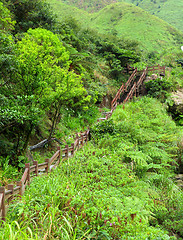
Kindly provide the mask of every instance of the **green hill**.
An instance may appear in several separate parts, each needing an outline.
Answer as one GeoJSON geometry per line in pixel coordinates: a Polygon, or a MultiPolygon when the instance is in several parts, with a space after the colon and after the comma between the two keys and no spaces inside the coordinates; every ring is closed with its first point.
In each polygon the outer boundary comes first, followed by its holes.
{"type": "Polygon", "coordinates": [[[55,11],[58,15],[60,19],[71,16],[75,18],[85,27],[96,29],[99,32],[104,34],[108,33],[122,37],[132,40],[138,41],[143,49],[150,51],[150,52],[155,51],[159,52],[165,49],[169,48],[173,48],[177,47],[179,49],[182,44],[183,34],[162,20],[157,17],[153,16],[140,8],[128,3],[117,3],[107,6],[98,12],[92,14],[62,3],[58,1],[51,1],[49,0],[55,11]]]}
{"type": "Polygon", "coordinates": [[[119,3],[111,5],[106,7],[99,12],[94,14],[90,20],[90,26],[95,27],[101,32],[110,32],[115,33],[119,36],[123,36],[132,40],[136,40],[141,42],[142,46],[150,51],[159,50],[163,48],[171,47],[176,42],[177,44],[180,36],[181,40],[181,36],[179,32],[165,22],[154,16],[152,16],[147,12],[139,8],[129,4],[125,3],[119,3]]]}
{"type": "Polygon", "coordinates": [[[119,1],[113,0],[84,0],[86,1],[80,0],[59,0],[55,1],[52,1],[57,3],[60,4],[60,2],[68,5],[74,6],[81,9],[85,10],[89,12],[95,12],[100,10],[106,6],[112,3],[117,2],[119,1]]]}
{"type": "Polygon", "coordinates": [[[176,28],[182,31],[183,31],[182,18],[182,13],[181,9],[183,8],[183,1],[181,0],[173,1],[175,0],[104,0],[87,0],[83,1],[79,0],[58,0],[56,1],[50,1],[58,5],[61,3],[64,3],[68,5],[74,6],[81,9],[85,10],[89,12],[96,12],[100,10],[106,6],[116,2],[122,2],[131,3],[147,11],[156,16],[157,16],[170,24],[176,28]]]}
{"type": "Polygon", "coordinates": [[[132,3],[157,16],[170,24],[180,30],[183,31],[183,27],[182,22],[183,18],[182,15],[183,1],[181,0],[176,0],[178,1],[172,0],[148,0],[125,0],[125,2],[132,3]]]}

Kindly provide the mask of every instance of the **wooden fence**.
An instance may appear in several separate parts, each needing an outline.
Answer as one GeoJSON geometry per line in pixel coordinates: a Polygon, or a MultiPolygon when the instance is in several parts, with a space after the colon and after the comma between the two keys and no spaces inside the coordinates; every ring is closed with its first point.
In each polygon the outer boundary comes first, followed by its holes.
{"type": "MultiPolygon", "coordinates": [[[[161,67],[160,65],[147,67],[141,71],[138,71],[137,68],[130,67],[128,64],[127,68],[127,72],[131,74],[128,80],[125,85],[123,83],[122,85],[114,98],[111,103],[111,112],[113,112],[116,108],[119,103],[125,103],[131,99],[134,97],[132,96],[139,96],[139,93],[145,79],[149,72],[151,72],[156,73],[160,75],[165,76],[165,66],[161,67]],[[136,81],[135,78],[137,77],[140,76],[139,80],[136,81]],[[124,95],[124,99],[120,100],[124,95]],[[125,95],[126,92],[126,97],[125,95]]],[[[106,120],[104,119],[103,119],[101,120],[106,120]]]]}
{"type": "MultiPolygon", "coordinates": [[[[5,221],[6,213],[6,207],[12,199],[16,196],[21,197],[24,193],[27,185],[29,185],[32,178],[41,174],[50,172],[58,166],[60,162],[74,155],[74,152],[81,148],[86,144],[89,139],[89,129],[83,133],[77,134],[76,135],[75,141],[70,147],[66,144],[64,149],[60,149],[60,146],[54,154],[50,159],[46,159],[44,163],[38,164],[38,162],[34,160],[32,166],[28,163],[25,164],[25,170],[20,181],[17,182],[16,186],[11,184],[7,186],[7,190],[5,187],[0,187],[0,220],[5,221]]],[[[105,113],[105,118],[100,118],[96,121],[101,121],[106,120],[111,117],[112,113],[116,108],[122,95],[126,94],[125,99],[121,102],[125,103],[131,99],[135,96],[139,94],[140,87],[141,87],[149,71],[150,72],[155,72],[159,74],[165,75],[165,67],[162,67],[158,65],[152,67],[148,67],[142,71],[137,71],[137,69],[129,66],[128,71],[132,73],[125,85],[123,83],[111,103],[111,111],[105,113]],[[136,76],[140,73],[140,77],[138,81],[135,81],[136,76]]]]}
{"type": "MultiPolygon", "coordinates": [[[[155,66],[149,66],[147,67],[147,71],[150,72],[161,74],[164,76],[165,76],[165,66],[160,66],[159,64],[155,66]]],[[[129,66],[131,65],[127,65],[126,72],[127,73],[132,74],[135,69],[136,68],[129,66]]],[[[144,69],[142,70],[138,70],[137,73],[138,75],[142,73],[144,69]]]]}
{"type": "Polygon", "coordinates": [[[50,172],[51,171],[57,167],[61,161],[63,161],[68,158],[73,156],[75,151],[76,151],[82,147],[86,144],[89,138],[89,130],[88,130],[83,133],[77,134],[76,135],[75,141],[70,147],[67,145],[62,149],[59,147],[52,157],[50,159],[46,159],[44,163],[37,164],[39,163],[37,161],[33,161],[33,165],[31,166],[30,167],[30,163],[26,163],[25,166],[25,170],[20,181],[19,180],[15,186],[11,184],[7,186],[6,190],[5,187],[0,187],[0,220],[1,220],[5,221],[6,213],[6,206],[8,206],[9,202],[16,196],[17,196],[21,197],[24,193],[27,186],[28,185],[29,185],[32,178],[41,174],[50,172]]]}

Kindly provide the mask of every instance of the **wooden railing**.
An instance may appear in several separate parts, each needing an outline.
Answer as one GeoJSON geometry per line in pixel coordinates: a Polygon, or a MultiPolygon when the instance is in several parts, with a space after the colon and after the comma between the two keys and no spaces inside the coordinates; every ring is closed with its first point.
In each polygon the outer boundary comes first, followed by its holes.
{"type": "Polygon", "coordinates": [[[119,100],[122,93],[124,93],[125,89],[125,87],[122,83],[122,85],[118,91],[116,95],[112,101],[111,104],[111,109],[115,109],[117,105],[117,101],[119,100]]]}
{"type": "Polygon", "coordinates": [[[125,90],[127,93],[129,89],[130,89],[133,82],[137,73],[137,68],[135,69],[134,70],[128,80],[125,85],[125,90]]]}
{"type": "MultiPolygon", "coordinates": [[[[6,214],[6,207],[9,203],[16,195],[21,197],[24,193],[27,185],[29,185],[32,178],[41,174],[50,172],[58,166],[60,162],[74,155],[74,152],[81,148],[86,144],[89,139],[89,133],[90,135],[89,129],[83,133],[77,134],[74,143],[70,147],[67,145],[62,149],[59,147],[52,157],[50,159],[46,159],[44,163],[38,164],[38,161],[33,161],[33,165],[31,167],[29,163],[25,164],[25,170],[20,181],[17,182],[16,186],[12,185],[12,184],[7,186],[7,190],[5,187],[0,187],[0,220],[5,220],[6,214]]],[[[116,108],[122,95],[126,94],[125,99],[121,102],[125,103],[131,99],[132,99],[134,95],[139,94],[139,90],[143,83],[149,71],[150,72],[155,72],[159,74],[165,75],[165,67],[162,67],[158,65],[152,67],[148,67],[142,71],[138,71],[130,66],[128,71],[132,71],[132,73],[125,85],[123,83],[111,103],[111,111],[105,113],[105,118],[100,118],[96,121],[101,121],[106,120],[111,117],[112,113],[116,108]],[[142,74],[137,82],[135,80],[136,75],[140,73],[142,74]]]]}
{"type": "Polygon", "coordinates": [[[6,206],[8,206],[9,202],[16,196],[17,196],[21,197],[24,193],[26,189],[27,185],[29,185],[32,178],[36,176],[38,176],[44,173],[47,173],[51,171],[57,167],[61,161],[62,160],[63,161],[68,158],[73,156],[75,151],[84,146],[87,142],[89,138],[89,130],[88,130],[84,132],[76,135],[75,141],[70,147],[67,145],[62,149],[59,147],[52,157],[50,159],[46,159],[44,163],[37,164],[39,163],[37,161],[33,161],[33,165],[31,166],[30,167],[30,163],[26,163],[25,166],[25,170],[20,181],[19,180],[15,186],[11,184],[7,186],[6,190],[5,187],[0,187],[0,220],[5,220],[6,214],[6,206]]]}
{"type": "Polygon", "coordinates": [[[165,76],[165,66],[161,66],[158,64],[157,66],[153,66],[147,67],[147,72],[151,72],[160,74],[161,75],[165,76]]]}
{"type": "Polygon", "coordinates": [[[137,86],[136,82],[135,82],[129,92],[127,96],[123,102],[124,103],[125,103],[131,99],[133,99],[131,98],[135,95],[136,97],[136,84],[137,86]]]}
{"type": "Polygon", "coordinates": [[[131,75],[128,80],[125,84],[126,85],[122,84],[122,85],[118,91],[116,95],[112,101],[111,104],[111,108],[113,112],[116,108],[118,104],[118,100],[119,100],[121,96],[124,92],[128,92],[128,90],[132,87],[132,83],[133,83],[137,72],[137,68],[135,69],[134,69],[131,75]]]}
{"type": "MultiPolygon", "coordinates": [[[[131,74],[128,80],[125,85],[123,83],[121,87],[114,98],[111,103],[111,112],[113,112],[116,108],[120,101],[119,101],[124,95],[124,99],[120,102],[125,103],[133,97],[134,95],[137,96],[139,95],[140,88],[142,87],[144,80],[145,80],[148,73],[149,72],[153,72],[163,76],[165,75],[165,66],[161,67],[160,65],[147,67],[145,69],[138,71],[137,68],[132,67],[128,65],[127,68],[127,72],[131,74]],[[135,77],[138,77],[136,76],[140,76],[139,80],[135,81],[135,77]],[[125,97],[124,94],[124,93],[127,93],[125,97]]],[[[105,117],[104,119],[101,120],[105,120],[105,117]]]]}
{"type": "MultiPolygon", "coordinates": [[[[152,72],[161,74],[165,76],[165,66],[160,66],[159,64],[155,66],[151,66],[149,67],[148,65],[147,70],[150,72],[152,72]]],[[[135,69],[136,68],[129,66],[131,65],[127,65],[126,69],[126,73],[132,74],[135,69]]],[[[142,70],[138,70],[137,73],[138,75],[142,73],[144,71],[142,70]]]]}

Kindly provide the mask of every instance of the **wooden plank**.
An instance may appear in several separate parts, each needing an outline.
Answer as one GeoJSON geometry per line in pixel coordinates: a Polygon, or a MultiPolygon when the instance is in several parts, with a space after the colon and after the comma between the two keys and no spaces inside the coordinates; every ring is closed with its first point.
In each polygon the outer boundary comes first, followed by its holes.
{"type": "Polygon", "coordinates": [[[76,147],[78,143],[78,139],[76,139],[74,143],[74,149],[76,147]]]}
{"type": "Polygon", "coordinates": [[[38,170],[46,169],[48,165],[45,161],[44,163],[38,164],[38,170]]]}
{"type": "Polygon", "coordinates": [[[18,181],[17,184],[17,186],[21,187],[20,188],[19,193],[21,197],[23,194],[23,185],[22,181],[18,181]]]}
{"type": "Polygon", "coordinates": [[[68,145],[65,145],[65,149],[67,149],[67,151],[65,153],[65,157],[68,158],[69,153],[69,149],[68,145]]]}
{"type": "Polygon", "coordinates": [[[133,81],[135,76],[136,76],[137,70],[138,69],[135,69],[129,78],[125,85],[125,90],[127,91],[129,86],[131,85],[132,81],[133,81]]]}
{"type": "Polygon", "coordinates": [[[133,97],[133,95],[136,90],[136,81],[133,86],[127,96],[125,100],[123,101],[126,102],[133,97]]]}
{"type": "Polygon", "coordinates": [[[21,180],[24,185],[25,180],[26,181],[28,174],[28,168],[26,168],[21,179],[21,180]]]}
{"type": "Polygon", "coordinates": [[[3,193],[0,193],[0,210],[2,206],[3,197],[3,193]]]}
{"type": "Polygon", "coordinates": [[[1,217],[1,219],[0,220],[5,221],[6,212],[5,209],[5,188],[4,187],[0,187],[1,200],[0,203],[1,217]]]}
{"type": "Polygon", "coordinates": [[[12,197],[13,193],[12,195],[12,190],[6,190],[5,193],[5,200],[7,200],[12,197]]]}
{"type": "Polygon", "coordinates": [[[33,161],[33,165],[35,166],[35,175],[38,176],[38,161],[33,161]]]}
{"type": "Polygon", "coordinates": [[[26,180],[28,181],[28,185],[30,185],[30,163],[26,163],[25,166],[26,169],[28,169],[27,177],[26,180]]]}
{"type": "Polygon", "coordinates": [[[26,187],[27,183],[26,185],[23,185],[22,188],[22,194],[24,194],[26,187]]]}
{"type": "Polygon", "coordinates": [[[36,166],[34,165],[30,167],[30,173],[35,172],[36,168],[36,166]]]}
{"type": "Polygon", "coordinates": [[[19,194],[20,190],[20,186],[16,186],[14,189],[14,195],[19,194]]]}
{"type": "Polygon", "coordinates": [[[61,150],[63,152],[61,153],[66,153],[67,152],[67,148],[65,148],[61,150]]]}
{"type": "Polygon", "coordinates": [[[73,150],[73,147],[72,146],[68,148],[69,150],[69,152],[73,150]]]}
{"type": "Polygon", "coordinates": [[[14,194],[14,185],[13,184],[9,184],[8,186],[8,190],[12,191],[11,192],[11,194],[9,198],[8,199],[8,205],[13,198],[14,194]]]}
{"type": "Polygon", "coordinates": [[[50,163],[50,159],[45,159],[46,166],[45,170],[48,175],[48,172],[50,172],[50,168],[51,164],[50,163]]]}
{"type": "Polygon", "coordinates": [[[50,159],[50,164],[51,164],[59,157],[60,151],[58,150],[50,159]]]}

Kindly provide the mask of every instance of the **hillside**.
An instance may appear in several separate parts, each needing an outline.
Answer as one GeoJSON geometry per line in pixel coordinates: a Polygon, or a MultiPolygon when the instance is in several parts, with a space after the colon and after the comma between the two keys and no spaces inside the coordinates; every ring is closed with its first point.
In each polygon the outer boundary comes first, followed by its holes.
{"type": "Polygon", "coordinates": [[[183,31],[182,20],[182,12],[181,10],[183,6],[183,2],[180,0],[175,1],[173,0],[163,0],[165,1],[159,0],[154,1],[150,0],[101,0],[95,1],[97,0],[88,0],[84,1],[76,0],[59,0],[55,1],[50,1],[53,2],[59,5],[61,2],[87,11],[90,12],[95,12],[99,11],[106,6],[116,2],[124,2],[131,3],[145,10],[158,17],[180,30],[183,31]]]}
{"type": "Polygon", "coordinates": [[[118,3],[110,5],[104,8],[97,13],[89,14],[85,11],[82,11],[78,9],[64,4],[60,2],[54,2],[49,0],[53,7],[59,18],[63,20],[63,17],[67,17],[71,16],[77,19],[83,26],[95,29],[101,33],[105,34],[108,33],[115,35],[119,37],[123,37],[129,40],[134,40],[140,42],[141,48],[151,52],[158,51],[177,46],[179,50],[182,43],[183,34],[162,20],[157,17],[151,15],[147,12],[138,7],[131,4],[124,3],[118,3]]]}
{"type": "Polygon", "coordinates": [[[135,101],[125,104],[125,110],[122,105],[117,107],[110,120],[100,122],[91,128],[92,139],[83,149],[76,152],[74,157],[61,162],[60,166],[50,174],[39,177],[33,178],[30,187],[18,202],[13,202],[9,208],[7,221],[4,228],[0,228],[0,240],[10,239],[25,240],[60,239],[67,240],[71,239],[122,240],[179,240],[183,237],[182,221],[183,211],[182,192],[173,181],[175,164],[178,157],[177,144],[181,131],[167,114],[165,108],[155,99],[144,97],[135,101]],[[8,239],[10,235],[14,237],[8,239]]]}
{"type": "Polygon", "coordinates": [[[153,1],[149,0],[125,0],[125,2],[132,3],[157,16],[170,24],[180,30],[183,31],[183,27],[182,22],[183,18],[182,15],[183,1],[181,0],[173,1],[175,0],[157,0],[153,1]]]}
{"type": "MultiPolygon", "coordinates": [[[[70,6],[60,2],[60,7],[53,1],[54,10],[59,15],[59,22],[44,0],[3,0],[4,4],[0,2],[0,112],[0,187],[0,202],[0,222],[6,220],[0,227],[0,240],[49,240],[53,239],[70,240],[94,239],[99,240],[183,240],[183,191],[177,181],[177,173],[182,173],[183,159],[182,126],[177,126],[167,111],[168,103],[173,104],[170,98],[171,91],[183,87],[183,69],[176,63],[183,58],[183,52],[172,52],[181,43],[182,35],[169,25],[135,6],[125,3],[112,4],[93,14],[70,6]],[[149,66],[143,72],[136,69],[130,75],[130,66],[138,66],[149,66]],[[162,78],[153,76],[151,70],[155,73],[161,69],[162,78]],[[140,87],[149,72],[148,80],[142,90],[140,87]],[[153,66],[163,62],[164,67],[153,66]],[[117,105],[117,98],[120,102],[124,99],[123,104],[117,105]],[[112,110],[106,109],[107,101],[112,110]],[[136,94],[132,101],[126,101],[136,94]],[[162,54],[155,54],[166,49],[162,54]],[[110,100],[116,95],[114,102],[110,100]],[[170,52],[168,47],[173,47],[170,52]],[[58,163],[58,168],[54,169],[58,163]]],[[[183,114],[178,112],[178,119],[181,125],[183,114]]]]}

